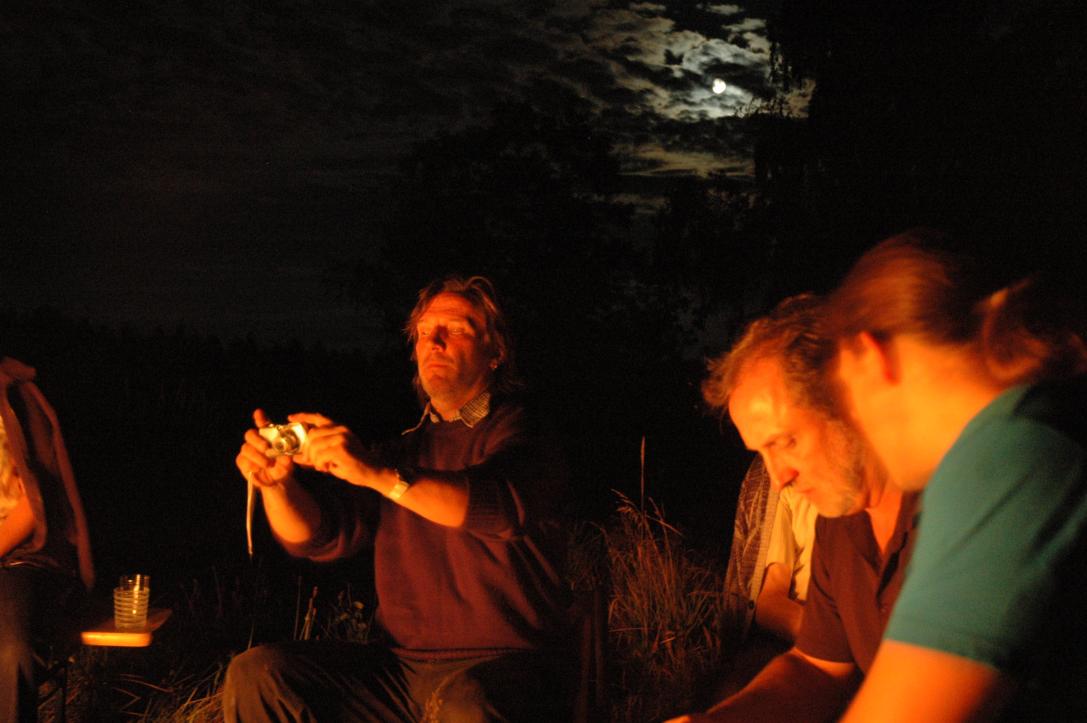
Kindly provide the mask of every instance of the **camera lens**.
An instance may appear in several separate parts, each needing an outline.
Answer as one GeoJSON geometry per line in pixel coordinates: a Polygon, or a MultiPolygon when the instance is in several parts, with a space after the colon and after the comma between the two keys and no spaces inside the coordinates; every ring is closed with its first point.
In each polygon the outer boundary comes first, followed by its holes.
{"type": "Polygon", "coordinates": [[[281,436],[276,440],[275,447],[282,454],[293,454],[297,452],[299,448],[299,444],[297,436],[292,431],[284,430],[281,436]]]}

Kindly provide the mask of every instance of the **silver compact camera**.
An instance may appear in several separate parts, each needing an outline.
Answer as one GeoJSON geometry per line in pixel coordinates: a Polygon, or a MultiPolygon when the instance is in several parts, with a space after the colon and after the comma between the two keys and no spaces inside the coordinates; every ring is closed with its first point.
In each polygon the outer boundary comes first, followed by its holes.
{"type": "Polygon", "coordinates": [[[270,447],[265,453],[268,457],[291,456],[299,453],[306,441],[308,425],[300,422],[292,422],[284,424],[269,424],[257,430],[261,437],[268,441],[270,447]]]}

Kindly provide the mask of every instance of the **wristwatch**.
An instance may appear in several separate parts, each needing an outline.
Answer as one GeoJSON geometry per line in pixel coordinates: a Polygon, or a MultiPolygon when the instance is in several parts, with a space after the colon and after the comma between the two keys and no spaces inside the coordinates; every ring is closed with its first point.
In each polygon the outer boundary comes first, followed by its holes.
{"type": "Polygon", "coordinates": [[[400,499],[409,488],[416,478],[416,474],[415,469],[407,466],[398,466],[395,470],[397,480],[387,495],[388,498],[395,501],[400,499]]]}

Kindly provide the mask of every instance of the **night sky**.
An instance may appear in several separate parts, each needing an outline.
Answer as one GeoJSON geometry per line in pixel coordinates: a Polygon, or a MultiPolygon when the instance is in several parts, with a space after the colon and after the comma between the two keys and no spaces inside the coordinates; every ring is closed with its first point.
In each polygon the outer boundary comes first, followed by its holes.
{"type": "MultiPolygon", "coordinates": [[[[759,0],[735,3],[479,0],[467,2],[237,3],[139,2],[114,5],[88,2],[6,3],[0,14],[0,71],[3,77],[3,257],[0,261],[0,304],[15,311],[51,306],[75,318],[145,329],[182,323],[197,332],[275,340],[294,338],[335,347],[365,344],[376,320],[345,293],[355,262],[374,257],[377,241],[368,222],[374,195],[414,144],[440,131],[486,123],[489,110],[500,100],[542,103],[562,94],[573,96],[610,135],[629,188],[614,197],[648,214],[661,179],[722,173],[741,181],[752,176],[752,151],[744,116],[771,96],[766,25],[778,3],[759,0]]],[[[803,93],[790,101],[803,108],[803,93]]]]}

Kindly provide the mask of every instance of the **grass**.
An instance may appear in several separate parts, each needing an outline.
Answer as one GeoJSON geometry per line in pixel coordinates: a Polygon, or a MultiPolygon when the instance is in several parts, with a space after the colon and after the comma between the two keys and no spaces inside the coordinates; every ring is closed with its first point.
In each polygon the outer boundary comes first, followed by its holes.
{"type": "MultiPolygon", "coordinates": [[[[178,587],[169,598],[175,613],[148,650],[132,650],[83,647],[70,671],[68,720],[126,720],[150,723],[217,723],[221,720],[219,691],[230,657],[256,642],[284,638],[368,640],[373,617],[369,601],[348,585],[323,591],[299,576],[289,592],[258,565],[230,575],[213,570],[178,587]]],[[[574,590],[607,590],[610,720],[623,723],[653,722],[693,708],[700,684],[717,669],[722,657],[720,627],[723,602],[723,560],[708,560],[686,546],[683,537],[651,500],[639,506],[619,493],[616,511],[604,525],[582,523],[572,531],[568,566],[574,590]]]]}
{"type": "Polygon", "coordinates": [[[723,566],[702,559],[698,554],[684,547],[681,534],[665,520],[661,511],[652,501],[642,508],[621,495],[616,520],[604,533],[611,585],[608,613],[609,647],[612,652],[616,692],[612,708],[613,721],[651,721],[691,709],[699,685],[721,661],[720,625],[723,611],[723,566]]]}

